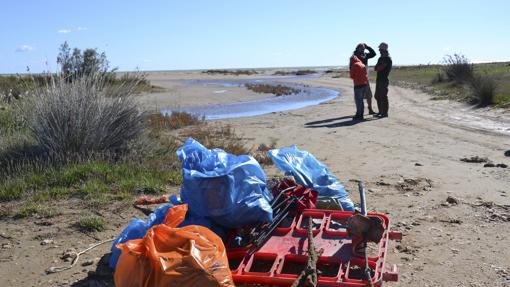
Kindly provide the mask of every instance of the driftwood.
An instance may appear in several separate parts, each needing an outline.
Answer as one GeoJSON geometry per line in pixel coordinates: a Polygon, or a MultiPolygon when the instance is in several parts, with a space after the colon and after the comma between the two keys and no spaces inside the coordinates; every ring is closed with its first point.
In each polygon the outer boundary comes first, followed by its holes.
{"type": "Polygon", "coordinates": [[[313,221],[311,217],[309,217],[308,227],[307,231],[308,239],[308,260],[307,265],[303,271],[300,274],[296,280],[292,285],[292,287],[297,287],[310,286],[317,287],[318,276],[320,272],[317,268],[317,261],[324,251],[323,249],[317,250],[315,248],[313,240],[313,221]]]}

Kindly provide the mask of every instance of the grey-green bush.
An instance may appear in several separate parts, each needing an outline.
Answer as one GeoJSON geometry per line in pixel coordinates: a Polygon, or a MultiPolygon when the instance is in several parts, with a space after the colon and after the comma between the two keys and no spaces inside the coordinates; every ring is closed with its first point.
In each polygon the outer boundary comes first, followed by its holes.
{"type": "Polygon", "coordinates": [[[458,84],[464,83],[470,81],[473,77],[473,66],[465,56],[460,54],[455,54],[453,55],[448,55],[444,57],[443,61],[444,65],[442,69],[448,80],[456,82],[458,84]]]}
{"type": "Polygon", "coordinates": [[[494,99],[497,86],[496,82],[493,78],[485,76],[478,76],[474,77],[470,83],[470,86],[473,96],[477,101],[479,107],[484,107],[489,105],[494,104],[494,99]]]}
{"type": "Polygon", "coordinates": [[[105,88],[106,75],[102,73],[92,73],[75,79],[71,82],[64,80],[64,75],[60,74],[55,77],[43,88],[36,90],[31,107],[25,111],[29,120],[29,128],[39,146],[52,156],[81,155],[106,152],[117,152],[123,150],[129,142],[137,137],[143,130],[143,116],[132,96],[138,83],[134,81],[126,82],[116,86],[114,90],[105,88]]]}

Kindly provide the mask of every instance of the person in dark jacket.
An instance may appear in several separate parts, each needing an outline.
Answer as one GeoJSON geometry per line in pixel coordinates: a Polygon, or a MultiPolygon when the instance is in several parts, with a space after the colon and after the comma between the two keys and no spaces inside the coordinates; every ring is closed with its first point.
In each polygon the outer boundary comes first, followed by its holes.
{"type": "MultiPolygon", "coordinates": [[[[376,52],[371,47],[364,43],[361,43],[357,45],[355,50],[353,54],[359,59],[360,59],[365,66],[367,70],[367,75],[368,73],[368,59],[370,59],[376,56],[376,52]],[[368,50],[368,53],[364,52],[368,50]]],[[[369,114],[375,114],[372,107],[372,92],[370,86],[370,84],[368,84],[366,92],[364,96],[365,100],[366,99],[369,112],[369,114]]]]}
{"type": "Polygon", "coordinates": [[[376,83],[375,100],[376,98],[379,113],[376,115],[381,118],[388,116],[389,105],[388,98],[388,91],[389,81],[388,77],[390,72],[392,68],[392,60],[389,54],[388,49],[388,44],[383,42],[379,46],[380,56],[376,65],[374,69],[377,73],[376,83]]]}
{"type": "Polygon", "coordinates": [[[350,60],[350,76],[353,80],[354,86],[354,96],[356,107],[356,113],[352,120],[357,121],[361,121],[365,118],[363,117],[364,111],[364,106],[363,99],[367,89],[368,85],[368,77],[367,70],[365,66],[362,61],[353,54],[350,60]]]}

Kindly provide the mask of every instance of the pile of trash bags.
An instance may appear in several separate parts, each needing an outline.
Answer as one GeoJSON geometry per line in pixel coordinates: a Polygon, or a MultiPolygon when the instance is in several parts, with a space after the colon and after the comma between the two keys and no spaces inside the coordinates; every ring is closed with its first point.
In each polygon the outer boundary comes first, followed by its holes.
{"type": "Polygon", "coordinates": [[[183,222],[188,208],[186,204],[171,207],[163,223],[150,228],[142,239],[131,240],[118,246],[122,252],[117,264],[114,275],[115,287],[137,286],[223,286],[227,287],[234,286],[224,245],[221,238],[207,228],[199,225],[190,225],[179,228],[179,224],[183,222]]]}
{"type": "Polygon", "coordinates": [[[254,222],[272,222],[272,210],[269,204],[272,197],[266,186],[266,178],[263,170],[260,165],[253,157],[246,155],[235,156],[220,149],[209,150],[195,140],[190,138],[177,150],[177,154],[182,163],[182,171],[183,181],[181,189],[181,200],[189,205],[191,213],[196,216],[209,218],[218,224],[228,228],[234,228],[241,227],[254,222]]]}
{"type": "MultiPolygon", "coordinates": [[[[183,182],[181,187],[180,196],[169,196],[169,203],[163,204],[150,214],[147,220],[133,219],[112,244],[112,252],[109,263],[110,267],[115,270],[115,282],[116,286],[225,286],[233,286],[222,237],[231,229],[273,222],[272,196],[267,187],[265,174],[259,163],[252,156],[244,155],[236,156],[219,149],[208,149],[190,137],[177,151],[182,167],[183,182]]],[[[295,146],[271,150],[267,153],[277,168],[293,178],[300,185],[318,194],[314,196],[318,204],[321,200],[334,204],[340,209],[352,211],[354,206],[346,190],[336,178],[310,153],[300,150],[295,146]]]]}

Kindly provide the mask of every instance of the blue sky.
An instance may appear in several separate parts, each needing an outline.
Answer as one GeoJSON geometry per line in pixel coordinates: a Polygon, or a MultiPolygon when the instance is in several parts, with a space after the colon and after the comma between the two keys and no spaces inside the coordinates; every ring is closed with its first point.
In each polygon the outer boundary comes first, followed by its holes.
{"type": "Polygon", "coordinates": [[[510,60],[509,15],[510,1],[438,1],[434,0],[420,1],[345,1],[335,0],[323,1],[289,0],[225,1],[219,0],[175,1],[169,0],[123,1],[3,0],[0,12],[0,73],[24,73],[28,65],[32,72],[57,69],[56,60],[59,46],[67,40],[71,47],[98,49],[105,52],[112,65],[122,70],[156,70],[306,66],[330,66],[345,65],[357,42],[365,42],[375,47],[382,41],[387,42],[395,64],[423,64],[440,62],[444,55],[461,52],[474,62],[510,60]]]}

